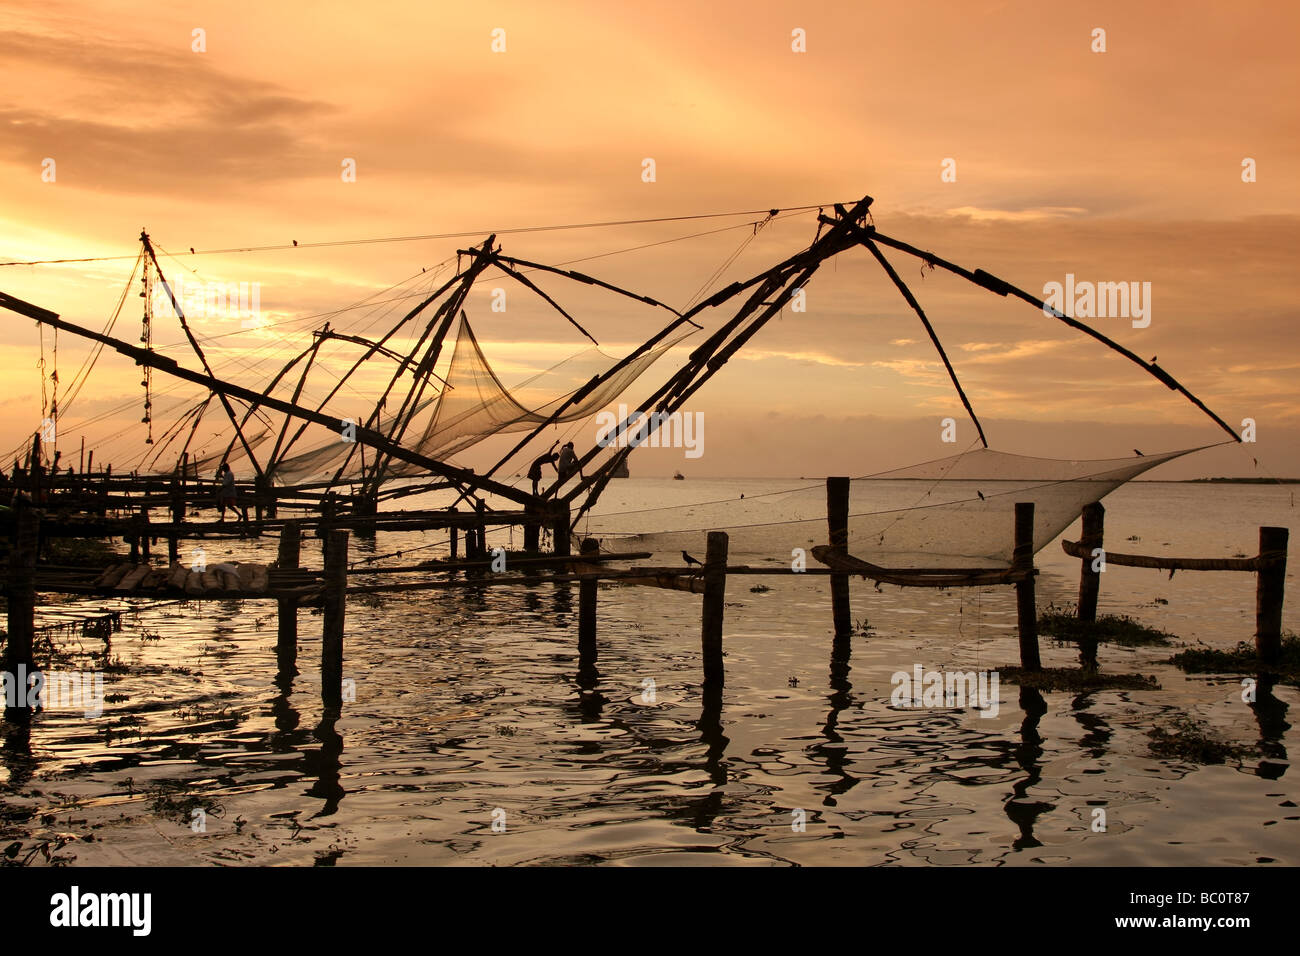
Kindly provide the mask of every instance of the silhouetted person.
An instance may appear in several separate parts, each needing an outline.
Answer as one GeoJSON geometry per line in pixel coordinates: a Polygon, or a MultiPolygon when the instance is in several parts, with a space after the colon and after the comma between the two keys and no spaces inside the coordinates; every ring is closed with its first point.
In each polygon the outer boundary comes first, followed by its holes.
{"type": "Polygon", "coordinates": [[[240,520],[244,523],[248,522],[247,512],[246,508],[241,510],[237,500],[237,492],[234,475],[228,463],[223,461],[219,467],[216,477],[219,482],[218,497],[218,505],[220,516],[220,522],[224,523],[227,506],[235,512],[236,520],[240,520]]]}
{"type": "Polygon", "coordinates": [[[529,468],[527,475],[532,484],[532,494],[535,496],[539,494],[539,486],[543,473],[543,467],[548,464],[555,468],[558,475],[559,471],[556,463],[560,457],[554,451],[557,441],[547,453],[534,459],[529,468]]]}
{"type": "Polygon", "coordinates": [[[583,477],[574,448],[573,442],[570,441],[564,445],[560,452],[557,465],[558,481],[560,485],[576,472],[583,477]]]}

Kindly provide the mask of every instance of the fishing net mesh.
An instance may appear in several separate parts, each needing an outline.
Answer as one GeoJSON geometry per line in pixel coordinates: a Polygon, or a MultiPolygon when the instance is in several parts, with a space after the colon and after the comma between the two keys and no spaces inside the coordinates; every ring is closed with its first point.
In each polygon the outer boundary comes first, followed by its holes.
{"type": "MultiPolygon", "coordinates": [[[[614,373],[606,375],[620,361],[593,347],[569,357],[509,390],[504,386],[483,353],[467,319],[462,318],[442,390],[432,399],[421,402],[401,440],[403,445],[428,457],[444,460],[492,435],[526,431],[551,419],[577,391],[600,375],[600,383],[553,418],[556,423],[578,422],[611,403],[687,333],[667,340],[642,354],[614,373]]],[[[349,446],[335,439],[284,461],[276,470],[276,481],[292,484],[333,472],[348,454],[349,446]]],[[[392,460],[385,471],[387,478],[408,477],[425,473],[418,465],[392,460]]],[[[362,470],[361,457],[354,452],[341,476],[356,477],[362,470]]],[[[380,424],[385,433],[391,432],[393,414],[380,424]]]]}
{"type": "MultiPolygon", "coordinates": [[[[1117,459],[1083,461],[1042,459],[982,449],[850,481],[849,553],[885,567],[1008,567],[1011,561],[1015,503],[1031,500],[1035,505],[1034,551],[1047,545],[1079,516],[1082,507],[1153,467],[1197,449],[1117,459]]],[[[789,564],[794,548],[808,549],[828,541],[826,489],[824,483],[751,497],[613,514],[594,514],[579,524],[579,533],[599,539],[602,549],[611,552],[649,551],[667,555],[684,550],[703,557],[708,530],[728,531],[730,555],[789,564]]]]}

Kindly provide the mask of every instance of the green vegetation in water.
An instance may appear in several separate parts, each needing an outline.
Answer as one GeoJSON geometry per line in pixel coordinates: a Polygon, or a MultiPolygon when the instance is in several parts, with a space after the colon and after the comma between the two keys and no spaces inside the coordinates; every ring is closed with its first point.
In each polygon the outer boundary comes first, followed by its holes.
{"type": "Polygon", "coordinates": [[[1162,646],[1172,644],[1175,639],[1174,635],[1146,625],[1126,615],[1099,615],[1095,623],[1089,623],[1078,620],[1077,611],[1070,607],[1061,608],[1051,604],[1040,613],[1038,621],[1039,632],[1059,641],[1075,642],[1090,639],[1103,643],[1125,646],[1162,646]]]}
{"type": "Polygon", "coordinates": [[[1045,668],[1033,671],[1018,667],[1002,667],[997,670],[1000,680],[1017,685],[1050,691],[1054,690],[1076,692],[1103,690],[1160,690],[1160,685],[1153,676],[1134,674],[1104,674],[1075,668],[1045,668]]]}
{"type": "Polygon", "coordinates": [[[1149,747],[1152,753],[1160,757],[1182,760],[1199,764],[1222,764],[1229,760],[1239,759],[1258,753],[1253,747],[1238,745],[1223,740],[1214,734],[1204,725],[1184,715],[1174,719],[1169,727],[1156,727],[1147,732],[1151,740],[1149,747]]]}
{"type": "Polygon", "coordinates": [[[1175,655],[1168,661],[1188,673],[1241,674],[1255,674],[1264,669],[1278,676],[1284,683],[1294,686],[1300,686],[1300,637],[1288,631],[1282,637],[1280,658],[1275,664],[1266,666],[1259,661],[1255,645],[1251,642],[1239,642],[1232,650],[1221,650],[1205,647],[1190,648],[1175,655]]]}
{"type": "Polygon", "coordinates": [[[201,810],[204,815],[221,816],[224,810],[216,801],[192,792],[186,783],[165,781],[148,790],[150,808],[156,815],[179,824],[188,825],[196,818],[194,810],[201,810]]]}

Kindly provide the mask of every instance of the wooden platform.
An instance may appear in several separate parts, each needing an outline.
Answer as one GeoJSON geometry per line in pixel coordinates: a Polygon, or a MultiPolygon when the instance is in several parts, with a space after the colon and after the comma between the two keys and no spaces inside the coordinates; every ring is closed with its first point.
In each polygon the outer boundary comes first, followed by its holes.
{"type": "Polygon", "coordinates": [[[212,563],[200,571],[188,565],[176,563],[166,566],[126,561],[115,564],[103,570],[36,569],[36,590],[124,597],[133,596],[157,598],[274,598],[309,594],[320,584],[320,573],[308,570],[276,570],[262,564],[244,563],[212,563]]]}

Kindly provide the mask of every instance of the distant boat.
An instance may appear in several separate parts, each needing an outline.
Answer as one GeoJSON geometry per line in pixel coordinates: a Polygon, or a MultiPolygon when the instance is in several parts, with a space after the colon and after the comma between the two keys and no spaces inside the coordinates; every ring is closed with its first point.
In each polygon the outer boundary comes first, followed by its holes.
{"type": "Polygon", "coordinates": [[[684,480],[684,475],[679,472],[675,472],[673,478],[675,480],[684,480]]]}
{"type": "Polygon", "coordinates": [[[626,455],[620,462],[618,466],[613,472],[611,476],[613,478],[630,478],[630,473],[626,455]]]}

